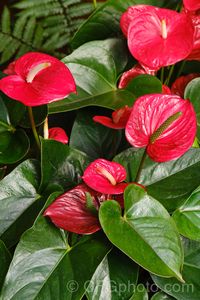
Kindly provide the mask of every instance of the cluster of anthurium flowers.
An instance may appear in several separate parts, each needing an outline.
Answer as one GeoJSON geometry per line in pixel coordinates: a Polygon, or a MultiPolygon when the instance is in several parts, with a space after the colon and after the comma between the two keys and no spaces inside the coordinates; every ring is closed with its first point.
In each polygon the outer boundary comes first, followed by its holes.
{"type": "MultiPolygon", "coordinates": [[[[138,5],[130,7],[121,17],[120,25],[123,33],[127,39],[130,52],[138,62],[133,68],[122,75],[119,84],[119,88],[125,88],[132,79],[141,74],[156,75],[158,71],[162,73],[163,67],[172,66],[167,79],[163,84],[163,94],[149,94],[138,98],[132,107],[125,106],[113,112],[111,118],[103,116],[95,116],[94,121],[115,129],[125,128],[125,134],[128,141],[132,146],[145,149],[145,155],[149,155],[152,160],[163,162],[179,158],[192,146],[196,133],[196,116],[192,104],[187,100],[183,99],[184,90],[188,82],[200,74],[191,74],[179,77],[169,89],[168,85],[174,64],[183,60],[200,60],[200,17],[199,13],[200,3],[196,0],[184,0],[184,8],[181,12],[145,5],[138,5]]],[[[125,182],[126,178],[126,171],[123,166],[115,162],[110,162],[104,159],[97,159],[86,168],[82,178],[84,182],[60,196],[46,209],[44,215],[49,216],[55,225],[69,231],[82,234],[90,234],[100,229],[97,213],[99,207],[104,200],[116,199],[123,208],[123,192],[129,183],[125,182]]],[[[34,133],[34,123],[31,112],[31,107],[49,103],[61,99],[76,91],[75,82],[71,73],[64,63],[48,55],[39,53],[28,53],[13,63],[4,71],[9,75],[0,80],[0,90],[12,98],[28,105],[34,133]]],[[[68,143],[68,138],[60,128],[53,128],[47,131],[46,138],[53,138],[64,143],[68,143]]]]}

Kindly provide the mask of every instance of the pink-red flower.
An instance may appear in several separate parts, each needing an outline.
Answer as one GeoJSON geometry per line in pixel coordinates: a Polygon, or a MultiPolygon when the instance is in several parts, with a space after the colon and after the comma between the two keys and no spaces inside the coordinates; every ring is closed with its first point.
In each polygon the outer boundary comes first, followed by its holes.
{"type": "Polygon", "coordinates": [[[86,168],[84,172],[83,177],[82,177],[85,183],[92,189],[101,193],[114,195],[117,194],[122,194],[128,183],[123,182],[126,178],[126,171],[124,167],[118,163],[116,162],[111,162],[104,159],[98,159],[94,161],[86,168]]]}
{"type": "Polygon", "coordinates": [[[183,0],[184,6],[187,10],[191,11],[195,11],[199,9],[200,9],[200,1],[198,0],[183,0]]]}
{"type": "Polygon", "coordinates": [[[94,116],[93,119],[94,121],[103,125],[110,128],[117,129],[121,129],[125,128],[127,122],[131,112],[131,108],[126,105],[126,106],[123,107],[114,111],[111,118],[104,116],[94,116]]]}
{"type": "Polygon", "coordinates": [[[60,142],[64,144],[67,144],[68,142],[68,137],[66,133],[63,128],[57,127],[52,127],[54,128],[50,128],[48,132],[49,136],[48,137],[49,139],[53,139],[60,142]]]}
{"type": "Polygon", "coordinates": [[[112,199],[118,201],[123,208],[123,194],[119,195],[108,195],[99,193],[91,189],[85,184],[79,184],[79,185],[63,194],[56,199],[45,211],[43,215],[50,217],[51,220],[56,226],[65,230],[79,234],[91,234],[101,229],[98,218],[98,210],[102,202],[112,199]],[[88,206],[87,197],[91,197],[93,208],[93,210],[88,206]]]}
{"type": "Polygon", "coordinates": [[[128,46],[131,53],[140,63],[147,66],[151,69],[157,70],[161,67],[171,65],[186,58],[192,50],[193,46],[194,27],[190,18],[186,13],[178,13],[172,10],[142,5],[143,6],[134,6],[122,15],[121,23],[120,21],[123,32],[127,32],[128,46]]]}
{"type": "Polygon", "coordinates": [[[125,131],[127,139],[133,147],[146,147],[147,154],[154,160],[158,162],[163,162],[178,158],[182,155],[192,146],[196,133],[196,116],[192,105],[188,100],[184,100],[175,95],[152,94],[150,95],[146,95],[138,98],[133,107],[132,112],[126,126],[126,131],[125,131]]]}
{"type": "Polygon", "coordinates": [[[13,75],[7,76],[0,80],[0,90],[8,96],[13,99],[17,100],[21,102],[27,106],[36,106],[45,104],[56,101],[62,99],[67,96],[71,93],[76,91],[75,82],[71,73],[65,64],[53,57],[42,53],[32,52],[24,55],[15,61],[14,65],[8,68],[6,72],[13,75]],[[11,74],[13,72],[16,74],[11,74]],[[14,71],[12,70],[14,67],[14,71]]]}
{"type": "Polygon", "coordinates": [[[94,206],[98,207],[97,201],[101,201],[101,195],[98,193],[92,190],[84,184],[79,185],[60,196],[45,210],[44,215],[50,217],[52,222],[58,227],[68,231],[74,232],[80,234],[89,234],[93,233],[97,231],[101,228],[97,216],[92,213],[87,207],[86,202],[87,204],[87,198],[86,193],[90,194],[92,198],[94,206]]]}
{"type": "Polygon", "coordinates": [[[139,64],[136,64],[134,67],[127,71],[123,73],[120,79],[118,87],[119,88],[121,89],[126,88],[126,87],[132,79],[138,76],[138,75],[147,74],[151,75],[155,75],[156,71],[155,70],[151,70],[147,67],[143,66],[139,64]]]}
{"type": "Polygon", "coordinates": [[[191,53],[187,56],[186,60],[200,60],[200,16],[199,11],[195,12],[192,12],[188,11],[186,12],[188,16],[191,20],[194,27],[194,40],[193,47],[191,53]]]}
{"type": "Polygon", "coordinates": [[[8,65],[6,69],[3,70],[3,73],[9,75],[14,75],[15,73],[15,67],[16,61],[11,62],[9,65],[8,65]]]}
{"type": "Polygon", "coordinates": [[[182,98],[184,98],[184,92],[187,85],[191,80],[195,78],[200,77],[200,74],[196,73],[192,73],[184,76],[182,76],[176,79],[174,83],[172,84],[171,91],[172,93],[178,95],[182,98]]]}

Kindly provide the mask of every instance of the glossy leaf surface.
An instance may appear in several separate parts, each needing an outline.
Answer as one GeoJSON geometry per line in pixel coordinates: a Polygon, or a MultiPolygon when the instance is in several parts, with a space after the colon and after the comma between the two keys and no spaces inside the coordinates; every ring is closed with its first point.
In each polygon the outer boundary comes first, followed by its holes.
{"type": "Polygon", "coordinates": [[[131,106],[135,98],[133,94],[125,90],[118,90],[116,84],[118,75],[122,72],[127,62],[127,55],[128,53],[124,41],[119,39],[109,39],[104,41],[93,41],[85,44],[78,48],[70,55],[64,58],[63,61],[70,69],[75,79],[77,87],[77,95],[71,95],[64,100],[49,105],[49,112],[52,113],[72,110],[92,105],[105,107],[113,109],[119,108],[127,104],[131,106]]]}
{"type": "Polygon", "coordinates": [[[170,216],[161,204],[145,192],[144,189],[134,185],[130,185],[125,191],[125,211],[123,217],[121,214],[121,210],[119,204],[114,201],[108,201],[103,203],[100,208],[99,215],[100,222],[103,229],[110,241],[127,255],[144,268],[156,274],[166,277],[174,277],[181,278],[180,272],[182,267],[183,259],[183,254],[179,235],[174,223],[170,218],[170,216]]]}
{"type": "Polygon", "coordinates": [[[91,279],[94,272],[106,254],[111,248],[104,237],[95,235],[89,238],[85,238],[73,247],[69,247],[64,233],[51,224],[42,216],[33,227],[24,234],[17,248],[4,283],[0,298],[1,300],[5,299],[9,300],[14,299],[18,300],[27,299],[40,299],[44,300],[49,299],[53,300],[70,299],[81,299],[84,293],[85,282],[91,279]]]}

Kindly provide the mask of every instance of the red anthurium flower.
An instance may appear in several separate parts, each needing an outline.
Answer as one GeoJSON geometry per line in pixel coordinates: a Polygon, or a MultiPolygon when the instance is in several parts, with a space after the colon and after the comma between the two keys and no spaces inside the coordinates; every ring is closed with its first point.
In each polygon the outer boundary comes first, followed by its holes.
{"type": "Polygon", "coordinates": [[[174,94],[178,95],[182,98],[184,98],[184,92],[187,85],[191,80],[195,78],[200,77],[200,74],[195,73],[191,73],[191,74],[184,76],[182,76],[176,79],[175,81],[172,85],[171,90],[172,94],[174,94]]]}
{"type": "Polygon", "coordinates": [[[104,116],[97,116],[93,117],[93,120],[107,127],[115,129],[121,129],[125,128],[127,122],[130,115],[132,109],[126,105],[126,106],[114,111],[112,114],[112,118],[111,118],[104,116]]]}
{"type": "Polygon", "coordinates": [[[9,65],[8,65],[6,69],[2,70],[4,71],[2,72],[8,75],[12,75],[16,74],[15,71],[15,67],[16,61],[11,62],[9,65]]]}
{"type": "Polygon", "coordinates": [[[88,166],[84,172],[83,179],[86,184],[92,189],[101,193],[110,194],[112,195],[119,194],[123,193],[128,184],[123,182],[126,178],[126,171],[124,167],[118,163],[114,162],[111,162],[104,159],[97,159],[88,166]]]}
{"type": "Polygon", "coordinates": [[[97,217],[87,208],[86,203],[86,193],[90,193],[92,197],[94,205],[97,206],[96,199],[94,198],[102,196],[100,194],[92,190],[84,184],[81,184],[76,187],[72,189],[60,196],[45,210],[44,215],[50,217],[53,223],[58,227],[68,231],[74,232],[80,234],[91,234],[97,231],[101,228],[97,217]]]}
{"type": "Polygon", "coordinates": [[[156,71],[155,70],[151,70],[147,67],[143,66],[139,64],[136,64],[133,68],[123,73],[120,79],[118,87],[119,88],[121,89],[126,87],[131,80],[139,75],[144,74],[155,75],[156,71]]]}
{"type": "Polygon", "coordinates": [[[190,17],[194,27],[194,39],[193,48],[191,52],[187,58],[185,59],[188,60],[200,60],[200,16],[199,11],[195,12],[187,12],[187,15],[190,17]]]}
{"type": "Polygon", "coordinates": [[[200,1],[198,0],[183,0],[184,6],[187,10],[191,11],[195,11],[199,9],[200,9],[200,1]]]}
{"type": "MultiPolygon", "coordinates": [[[[161,67],[171,65],[186,58],[190,53],[193,47],[193,42],[194,28],[190,17],[186,14],[167,9],[157,8],[149,10],[144,7],[142,12],[142,10],[134,16],[128,27],[128,46],[131,53],[140,63],[147,66],[151,69],[157,70],[161,67]]],[[[133,9],[137,9],[136,5],[133,9]]]]}
{"type": "Polygon", "coordinates": [[[178,158],[182,155],[192,146],[196,133],[196,116],[192,105],[188,100],[184,100],[178,96],[174,95],[152,94],[143,96],[137,99],[133,107],[132,112],[126,126],[126,136],[131,145],[138,147],[146,147],[147,154],[154,160],[158,162],[163,162],[178,158]]]}
{"type": "Polygon", "coordinates": [[[60,142],[64,144],[67,144],[68,142],[68,136],[67,136],[65,131],[62,128],[58,127],[52,127],[54,128],[50,128],[48,132],[49,134],[49,139],[53,139],[60,142]]]}
{"type": "Polygon", "coordinates": [[[0,90],[4,92],[8,96],[13,99],[17,100],[21,102],[27,106],[36,106],[45,104],[56,101],[63,98],[67,96],[72,92],[76,91],[75,83],[71,73],[64,63],[53,57],[42,53],[32,52],[24,55],[17,60],[14,67],[15,75],[10,75],[0,80],[0,90]]]}

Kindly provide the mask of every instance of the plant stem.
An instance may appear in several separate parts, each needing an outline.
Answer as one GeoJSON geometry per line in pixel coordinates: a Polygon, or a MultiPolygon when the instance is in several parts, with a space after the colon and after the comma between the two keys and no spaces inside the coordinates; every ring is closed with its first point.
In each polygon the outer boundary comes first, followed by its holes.
{"type": "Polygon", "coordinates": [[[43,133],[44,139],[48,139],[49,138],[48,127],[48,116],[45,120],[43,128],[43,133]]]}
{"type": "Polygon", "coordinates": [[[170,80],[174,70],[175,65],[171,66],[167,79],[166,79],[164,84],[167,85],[169,84],[170,80]]]}
{"type": "Polygon", "coordinates": [[[177,74],[177,79],[181,74],[185,65],[186,61],[182,61],[182,62],[177,74]]]}
{"type": "Polygon", "coordinates": [[[162,67],[161,72],[160,79],[163,85],[164,82],[164,70],[165,72],[164,67],[162,67]]]}
{"type": "Polygon", "coordinates": [[[32,107],[28,107],[28,112],[30,121],[33,134],[37,145],[40,151],[41,147],[39,138],[36,128],[33,114],[32,107]]]}
{"type": "Polygon", "coordinates": [[[97,0],[93,0],[93,5],[95,10],[97,6],[97,0]]]}
{"type": "Polygon", "coordinates": [[[145,160],[147,155],[146,150],[147,149],[145,149],[142,157],[138,171],[136,177],[135,182],[138,183],[140,179],[141,172],[144,165],[145,160]]]}

